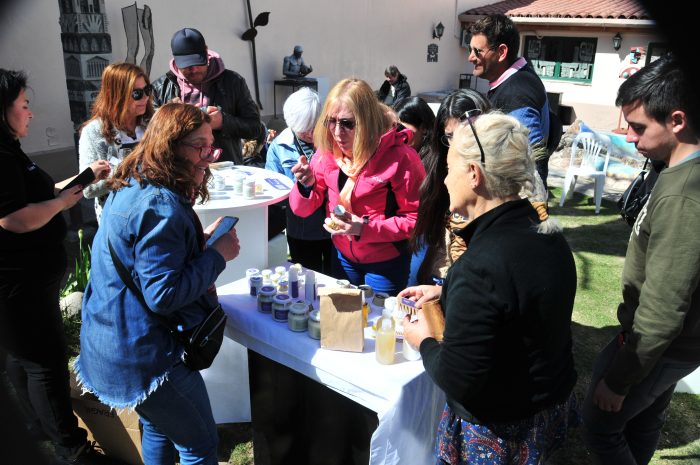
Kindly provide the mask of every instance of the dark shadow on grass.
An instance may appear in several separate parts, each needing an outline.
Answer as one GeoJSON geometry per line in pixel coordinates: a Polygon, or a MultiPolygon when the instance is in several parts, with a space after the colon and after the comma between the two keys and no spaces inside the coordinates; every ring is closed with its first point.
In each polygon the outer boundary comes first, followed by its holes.
{"type": "MultiPolygon", "coordinates": [[[[593,198],[577,192],[575,192],[568,197],[563,206],[559,207],[559,200],[556,198],[549,200],[549,213],[554,216],[587,216],[596,215],[595,210],[595,202],[593,198]]],[[[614,201],[603,199],[601,203],[600,215],[619,215],[619,210],[614,201]]],[[[622,224],[621,217],[617,216],[622,224]]]]}
{"type": "Polygon", "coordinates": [[[625,256],[631,230],[629,226],[623,223],[614,220],[603,223],[594,225],[584,225],[576,227],[564,227],[564,234],[573,252],[588,252],[621,257],[625,256]]]}
{"type": "MultiPolygon", "coordinates": [[[[669,449],[684,446],[700,438],[700,425],[697,420],[700,415],[700,401],[697,396],[686,394],[674,394],[658,450],[669,449]]],[[[593,365],[599,352],[615,335],[619,330],[618,326],[595,327],[587,326],[572,322],[572,332],[574,343],[574,356],[578,378],[575,390],[582,402],[589,384],[593,365]]],[[[571,431],[566,444],[547,461],[547,465],[587,465],[594,462],[586,447],[582,437],[583,425],[571,431]]],[[[660,458],[667,460],[680,461],[700,458],[696,455],[673,456],[660,452],[660,458]]]]}

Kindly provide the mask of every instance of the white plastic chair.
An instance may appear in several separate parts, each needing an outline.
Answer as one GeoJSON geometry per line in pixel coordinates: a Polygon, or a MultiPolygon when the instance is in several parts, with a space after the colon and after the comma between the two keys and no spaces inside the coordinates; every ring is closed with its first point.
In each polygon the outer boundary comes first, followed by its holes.
{"type": "Polygon", "coordinates": [[[605,182],[605,181],[611,150],[611,143],[608,137],[598,136],[592,133],[586,132],[580,134],[575,138],[571,147],[570,163],[565,175],[564,183],[560,202],[560,206],[563,206],[569,192],[574,190],[578,176],[583,176],[592,177],[594,181],[595,213],[599,214],[605,182]],[[598,168],[603,156],[601,151],[605,150],[604,160],[602,164],[602,171],[598,168]],[[581,152],[580,156],[576,156],[579,151],[581,152]]]}

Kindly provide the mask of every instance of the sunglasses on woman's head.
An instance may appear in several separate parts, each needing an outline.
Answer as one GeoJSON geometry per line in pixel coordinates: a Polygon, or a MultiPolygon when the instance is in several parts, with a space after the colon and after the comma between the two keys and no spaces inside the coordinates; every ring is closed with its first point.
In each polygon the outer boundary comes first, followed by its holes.
{"type": "Polygon", "coordinates": [[[324,123],[324,124],[329,130],[334,131],[337,123],[342,130],[347,130],[349,131],[355,129],[356,121],[352,119],[343,118],[339,119],[333,118],[327,118],[324,123]]]}
{"type": "Polygon", "coordinates": [[[475,128],[472,122],[482,114],[482,110],[477,108],[465,112],[459,119],[460,123],[467,122],[472,131],[479,148],[481,156],[481,162],[485,169],[485,154],[479,138],[475,128]]]}
{"type": "Polygon", "coordinates": [[[131,96],[135,101],[139,101],[140,100],[145,96],[150,96],[152,92],[153,88],[150,84],[143,88],[139,88],[135,89],[131,92],[131,96]]]}

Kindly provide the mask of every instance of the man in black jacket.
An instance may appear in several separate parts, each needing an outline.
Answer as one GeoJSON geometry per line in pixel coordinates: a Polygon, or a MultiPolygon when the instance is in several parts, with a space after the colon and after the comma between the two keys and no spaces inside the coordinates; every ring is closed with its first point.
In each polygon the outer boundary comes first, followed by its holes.
{"type": "Polygon", "coordinates": [[[154,93],[154,106],[159,106],[172,101],[191,104],[199,107],[210,115],[215,141],[214,145],[223,150],[220,161],[232,161],[237,164],[264,166],[264,162],[255,151],[251,158],[243,159],[241,139],[262,139],[265,129],[260,120],[259,110],[252,98],[244,78],[237,73],[226,69],[219,54],[209,49],[201,33],[195,29],[186,28],[176,32],[170,42],[173,55],[168,72],[153,83],[154,93]]]}
{"type": "Polygon", "coordinates": [[[385,71],[385,80],[377,93],[379,100],[384,103],[392,106],[400,100],[411,96],[411,91],[410,86],[407,81],[407,77],[399,71],[395,65],[390,65],[385,71]]]}

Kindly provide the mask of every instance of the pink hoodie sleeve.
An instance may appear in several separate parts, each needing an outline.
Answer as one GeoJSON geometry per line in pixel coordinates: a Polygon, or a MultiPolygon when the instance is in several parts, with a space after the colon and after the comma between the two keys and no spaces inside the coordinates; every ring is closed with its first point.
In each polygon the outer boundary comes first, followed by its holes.
{"type": "Polygon", "coordinates": [[[394,192],[398,208],[395,216],[381,220],[370,218],[369,223],[363,226],[359,241],[367,243],[382,242],[391,242],[404,240],[409,238],[415,226],[419,201],[419,188],[425,176],[425,170],[419,157],[414,150],[408,148],[405,152],[400,168],[396,170],[394,176],[390,179],[391,187],[394,192]]]}
{"type": "Polygon", "coordinates": [[[295,182],[294,186],[290,193],[289,202],[291,208],[295,215],[302,217],[308,217],[318,209],[325,201],[325,195],[327,187],[320,156],[317,152],[313,157],[311,162],[311,166],[315,176],[316,182],[308,197],[304,197],[299,190],[299,183],[295,182]]]}

